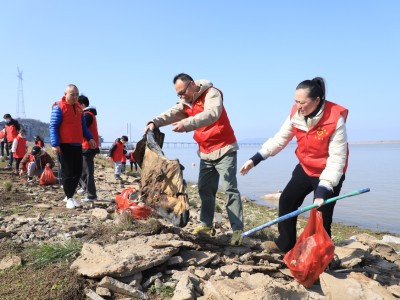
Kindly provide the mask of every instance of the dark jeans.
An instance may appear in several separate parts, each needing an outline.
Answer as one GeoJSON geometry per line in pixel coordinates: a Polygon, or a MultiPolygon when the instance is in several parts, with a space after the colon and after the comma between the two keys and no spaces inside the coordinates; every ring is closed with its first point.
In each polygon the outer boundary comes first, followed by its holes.
{"type": "Polygon", "coordinates": [[[61,165],[62,181],[64,192],[67,198],[72,198],[78,185],[82,172],[82,147],[69,144],[61,144],[60,147],[61,151],[60,160],[61,165]]]}
{"type": "Polygon", "coordinates": [[[19,165],[22,159],[23,158],[15,158],[16,166],[16,171],[18,174],[19,170],[19,165]]]}
{"type": "MultiPolygon", "coordinates": [[[[317,188],[319,183],[319,177],[311,177],[306,174],[300,164],[298,164],[293,171],[291,179],[281,194],[279,201],[279,217],[297,210],[303,203],[306,196],[317,188]]],[[[278,224],[279,237],[277,238],[276,243],[280,250],[287,252],[293,248],[296,242],[296,230],[297,216],[288,219],[279,223],[278,224]]],[[[317,209],[322,212],[323,222],[324,227],[329,236],[331,236],[331,227],[334,208],[336,202],[332,202],[317,209]]],[[[340,192],[345,175],[343,175],[329,198],[338,196],[340,192]]]]}
{"type": "Polygon", "coordinates": [[[14,160],[13,153],[11,150],[12,146],[12,142],[8,142],[6,147],[8,148],[9,152],[9,161],[8,165],[11,167],[12,167],[13,161],[14,160]]]}
{"type": "Polygon", "coordinates": [[[226,201],[225,205],[232,230],[243,230],[243,213],[241,197],[237,185],[237,180],[236,176],[237,170],[237,151],[223,155],[225,156],[213,161],[200,160],[200,168],[199,173],[198,188],[201,201],[200,219],[202,226],[212,226],[214,217],[216,197],[219,181],[221,181],[221,185],[226,194],[226,201]]]}
{"type": "Polygon", "coordinates": [[[94,177],[94,160],[95,154],[84,154],[83,157],[82,174],[79,183],[82,189],[85,190],[88,199],[96,199],[97,197],[96,193],[96,189],[94,177]]]}
{"type": "Polygon", "coordinates": [[[7,143],[6,141],[5,143],[4,139],[2,142],[1,140],[1,147],[0,145],[1,149],[0,147],[1,152],[1,156],[4,156],[4,147],[5,149],[6,156],[9,156],[9,149],[7,143]]]}

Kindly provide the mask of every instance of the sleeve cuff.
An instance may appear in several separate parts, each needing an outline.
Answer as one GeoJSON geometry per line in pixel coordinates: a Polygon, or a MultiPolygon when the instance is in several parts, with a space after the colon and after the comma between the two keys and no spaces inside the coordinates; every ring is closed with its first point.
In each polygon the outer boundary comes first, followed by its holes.
{"type": "Polygon", "coordinates": [[[264,161],[264,159],[260,153],[258,152],[254,155],[252,155],[254,156],[249,159],[252,160],[254,165],[255,166],[259,164],[263,159],[264,161]]]}
{"type": "Polygon", "coordinates": [[[322,185],[319,185],[316,190],[314,194],[314,199],[321,198],[325,200],[331,198],[333,194],[333,191],[326,187],[322,185]]]}

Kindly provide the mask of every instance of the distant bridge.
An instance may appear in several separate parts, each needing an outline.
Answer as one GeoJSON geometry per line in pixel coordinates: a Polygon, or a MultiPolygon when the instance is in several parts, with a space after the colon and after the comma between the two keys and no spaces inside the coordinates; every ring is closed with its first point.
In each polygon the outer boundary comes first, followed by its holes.
{"type": "MultiPolygon", "coordinates": [[[[164,142],[163,144],[163,148],[197,148],[198,144],[194,142],[164,142]]],[[[261,147],[262,143],[238,143],[240,148],[241,147],[261,147]]],[[[101,144],[101,148],[104,149],[109,149],[114,142],[102,142],[101,144]]],[[[137,141],[132,141],[134,142],[128,142],[126,143],[127,149],[133,149],[136,145],[137,141]]]]}

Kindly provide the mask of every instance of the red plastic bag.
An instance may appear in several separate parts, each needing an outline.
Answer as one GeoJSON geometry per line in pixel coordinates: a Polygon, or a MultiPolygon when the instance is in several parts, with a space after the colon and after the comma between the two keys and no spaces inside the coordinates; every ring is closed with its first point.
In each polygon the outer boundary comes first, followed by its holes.
{"type": "Polygon", "coordinates": [[[40,185],[51,185],[56,184],[57,180],[57,179],[53,173],[50,167],[46,165],[46,166],[40,178],[40,185]]]}
{"type": "Polygon", "coordinates": [[[319,276],[326,268],[333,258],[335,246],[323,226],[322,213],[315,209],[311,210],[308,222],[304,230],[299,237],[293,249],[291,250],[285,255],[284,260],[287,266],[296,280],[306,288],[310,288],[319,277],[319,276]]]}
{"type": "Polygon", "coordinates": [[[150,207],[146,205],[140,205],[133,201],[129,199],[130,196],[136,194],[134,193],[138,193],[137,189],[133,187],[128,187],[124,189],[123,189],[121,193],[115,197],[117,209],[117,213],[123,210],[130,210],[133,218],[138,219],[147,219],[152,213],[152,211],[150,207]]]}

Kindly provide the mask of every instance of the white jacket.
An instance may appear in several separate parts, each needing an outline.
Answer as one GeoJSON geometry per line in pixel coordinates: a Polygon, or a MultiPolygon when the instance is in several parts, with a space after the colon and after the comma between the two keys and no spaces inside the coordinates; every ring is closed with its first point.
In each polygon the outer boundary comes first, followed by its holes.
{"type": "MultiPolygon", "coordinates": [[[[328,153],[329,151],[329,156],[327,160],[326,166],[320,176],[320,184],[332,190],[339,182],[343,174],[343,170],[345,166],[347,157],[347,141],[346,124],[344,118],[340,115],[335,132],[332,135],[330,139],[328,153]]],[[[323,114],[325,104],[323,105],[315,117],[307,119],[307,123],[303,115],[298,112],[290,119],[290,116],[288,116],[278,132],[274,136],[265,142],[259,152],[264,159],[275,155],[285,148],[295,135],[292,129],[292,126],[307,132],[319,122],[323,114]]]]}

